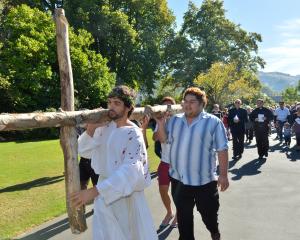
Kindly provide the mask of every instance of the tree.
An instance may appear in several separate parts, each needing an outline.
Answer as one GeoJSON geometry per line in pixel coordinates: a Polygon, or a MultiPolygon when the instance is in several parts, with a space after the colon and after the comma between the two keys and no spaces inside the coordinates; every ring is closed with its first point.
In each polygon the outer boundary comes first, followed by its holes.
{"type": "Polygon", "coordinates": [[[297,87],[290,87],[286,89],[282,92],[282,98],[286,103],[290,104],[294,104],[296,102],[300,101],[300,97],[298,88],[299,84],[298,85],[297,87]]]}
{"type": "MultiPolygon", "coordinates": [[[[0,47],[0,92],[6,96],[6,104],[0,104],[0,111],[9,112],[25,112],[37,110],[44,110],[50,107],[58,108],[60,105],[60,89],[59,72],[57,60],[56,49],[55,27],[50,13],[42,12],[37,9],[33,9],[25,5],[21,5],[14,8],[11,8],[3,21],[3,38],[0,47]]],[[[70,28],[70,48],[74,79],[74,87],[77,91],[75,96],[78,107],[94,108],[104,101],[107,94],[113,86],[115,82],[114,74],[110,73],[107,65],[107,60],[90,49],[93,40],[91,34],[84,30],[78,30],[78,35],[70,28]]]]}
{"type": "Polygon", "coordinates": [[[117,83],[124,83],[132,87],[140,89],[151,93],[155,80],[159,78],[160,68],[162,61],[162,55],[166,39],[170,32],[171,27],[175,19],[168,8],[166,0],[109,0],[73,1],[67,0],[63,2],[67,17],[74,29],[83,28],[91,32],[95,41],[94,46],[94,50],[108,59],[108,65],[112,71],[116,73],[117,77],[117,83]]]}
{"type": "Polygon", "coordinates": [[[238,71],[244,69],[249,71],[256,72],[258,66],[264,67],[264,60],[257,55],[258,48],[257,43],[262,41],[261,36],[256,33],[248,33],[240,27],[226,18],[222,0],[204,0],[200,8],[198,8],[190,1],[188,10],[184,16],[184,22],[179,34],[174,40],[170,42],[169,48],[174,49],[178,47],[173,54],[169,50],[169,57],[170,59],[168,67],[178,83],[182,83],[185,87],[192,84],[194,78],[200,73],[204,73],[216,62],[228,63],[235,62],[237,66],[238,71]]]}
{"type": "Polygon", "coordinates": [[[241,72],[236,71],[237,67],[236,63],[225,64],[220,62],[218,63],[214,63],[208,71],[207,73],[201,73],[195,78],[194,83],[204,89],[207,95],[208,101],[209,106],[210,106],[216,103],[222,106],[226,106],[227,104],[232,103],[234,99],[238,98],[242,98],[244,100],[250,101],[252,96],[259,92],[260,88],[260,84],[258,78],[253,74],[249,71],[244,70],[241,72]]]}

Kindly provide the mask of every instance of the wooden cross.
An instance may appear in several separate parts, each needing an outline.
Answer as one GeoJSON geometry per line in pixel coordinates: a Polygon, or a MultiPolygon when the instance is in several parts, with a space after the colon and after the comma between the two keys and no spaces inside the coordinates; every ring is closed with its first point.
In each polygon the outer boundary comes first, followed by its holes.
{"type": "MultiPolygon", "coordinates": [[[[86,230],[87,228],[83,207],[77,209],[72,206],[69,199],[70,193],[75,192],[80,190],[80,184],[78,160],[77,137],[76,126],[85,123],[99,123],[109,121],[108,114],[108,110],[104,109],[99,109],[80,111],[74,111],[74,94],[73,79],[70,56],[68,30],[68,23],[63,9],[55,9],[55,15],[56,29],[57,51],[59,65],[61,88],[61,111],[57,112],[32,113],[16,114],[0,114],[0,131],[22,130],[35,128],[60,127],[60,143],[63,151],[64,159],[65,184],[66,192],[66,206],[71,230],[73,234],[78,234],[86,230]]],[[[145,113],[155,118],[169,110],[172,114],[182,112],[181,105],[173,105],[171,106],[159,106],[151,107],[151,106],[136,108],[131,116],[131,119],[141,120],[145,113]]]]}

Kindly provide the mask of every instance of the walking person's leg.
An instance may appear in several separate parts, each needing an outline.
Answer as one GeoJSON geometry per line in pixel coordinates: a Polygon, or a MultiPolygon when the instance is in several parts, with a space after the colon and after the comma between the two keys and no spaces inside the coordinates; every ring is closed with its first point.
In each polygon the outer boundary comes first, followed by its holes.
{"type": "Polygon", "coordinates": [[[253,139],[254,133],[253,128],[250,128],[249,131],[249,143],[251,143],[253,139]]]}
{"type": "Polygon", "coordinates": [[[238,136],[239,151],[239,154],[240,158],[241,158],[244,151],[244,143],[245,135],[244,133],[240,133],[238,136]]]}
{"type": "Polygon", "coordinates": [[[245,131],[246,141],[247,143],[249,139],[249,130],[248,127],[245,131]]]}
{"type": "Polygon", "coordinates": [[[269,139],[268,132],[263,132],[262,135],[262,155],[266,155],[264,156],[268,157],[269,145],[269,139]]]}
{"type": "Polygon", "coordinates": [[[179,234],[179,240],[194,240],[194,230],[193,211],[195,204],[195,199],[193,189],[193,187],[184,185],[180,182],[178,180],[174,179],[171,178],[171,189],[173,200],[175,204],[177,211],[177,218],[179,234]]]}
{"type": "Polygon", "coordinates": [[[158,178],[159,190],[162,202],[165,207],[167,211],[167,212],[160,226],[161,227],[166,227],[173,218],[174,216],[171,205],[171,199],[169,195],[169,191],[170,179],[168,173],[169,168],[169,164],[165,163],[161,161],[158,168],[158,178]]]}
{"type": "Polygon", "coordinates": [[[263,149],[263,141],[262,137],[263,139],[262,132],[258,130],[256,131],[255,132],[256,142],[258,154],[260,159],[261,158],[262,158],[264,154],[263,149]]]}
{"type": "Polygon", "coordinates": [[[220,239],[220,234],[218,224],[218,220],[219,200],[219,196],[217,187],[217,183],[218,182],[214,181],[202,186],[198,187],[198,188],[196,196],[196,203],[197,209],[200,213],[203,221],[207,228],[211,234],[213,240],[217,240],[220,239]]]}
{"type": "Polygon", "coordinates": [[[283,133],[283,128],[284,122],[280,121],[278,121],[278,126],[279,124],[278,131],[280,141],[284,140],[283,139],[283,135],[282,131],[283,133]]]}
{"type": "Polygon", "coordinates": [[[236,133],[232,133],[233,149],[233,158],[237,158],[238,154],[239,156],[238,147],[238,137],[236,133]]]}
{"type": "Polygon", "coordinates": [[[300,149],[300,133],[296,133],[296,150],[299,151],[300,149]]]}

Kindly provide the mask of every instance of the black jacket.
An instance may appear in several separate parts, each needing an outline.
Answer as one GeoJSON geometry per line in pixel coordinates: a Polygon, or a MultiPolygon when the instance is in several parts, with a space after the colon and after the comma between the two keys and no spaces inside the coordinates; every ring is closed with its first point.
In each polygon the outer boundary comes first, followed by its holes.
{"type": "Polygon", "coordinates": [[[272,111],[267,108],[263,107],[261,108],[257,108],[252,111],[250,115],[250,119],[254,124],[254,130],[262,129],[263,127],[267,132],[268,130],[268,125],[270,121],[272,121],[274,116],[273,115],[272,111]],[[264,122],[258,122],[254,120],[257,118],[258,118],[258,114],[263,114],[266,119],[264,122]]]}
{"type": "Polygon", "coordinates": [[[229,110],[228,119],[228,124],[232,133],[237,134],[245,133],[245,123],[248,122],[248,114],[246,110],[242,108],[238,108],[238,109],[234,107],[235,108],[233,108],[229,110]],[[239,119],[239,122],[235,123],[234,120],[234,119],[236,115],[239,119]]]}

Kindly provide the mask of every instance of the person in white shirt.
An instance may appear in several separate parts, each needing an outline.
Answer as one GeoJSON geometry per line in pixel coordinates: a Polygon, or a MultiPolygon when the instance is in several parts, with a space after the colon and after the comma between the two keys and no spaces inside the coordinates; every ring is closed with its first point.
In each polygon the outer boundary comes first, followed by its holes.
{"type": "Polygon", "coordinates": [[[137,126],[128,119],[133,110],[134,106],[135,94],[133,90],[125,86],[116,86],[108,96],[108,115],[112,121],[105,124],[88,124],[87,129],[79,138],[78,144],[79,154],[84,157],[92,159],[92,166],[96,173],[100,175],[97,185],[92,188],[86,190],[82,190],[71,195],[71,200],[75,207],[79,207],[94,199],[93,234],[93,240],[157,240],[158,238],[155,228],[144,194],[144,189],[150,185],[151,179],[148,169],[147,154],[142,132],[137,126]]]}
{"type": "Polygon", "coordinates": [[[290,119],[288,119],[290,116],[290,112],[288,108],[286,106],[285,108],[285,103],[282,101],[279,102],[279,107],[275,109],[274,116],[274,122],[276,127],[277,133],[277,137],[279,138],[280,142],[283,140],[283,135],[282,133],[284,124],[290,119]]]}

